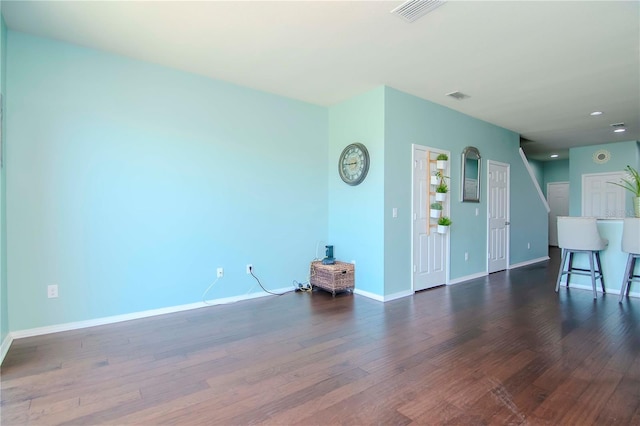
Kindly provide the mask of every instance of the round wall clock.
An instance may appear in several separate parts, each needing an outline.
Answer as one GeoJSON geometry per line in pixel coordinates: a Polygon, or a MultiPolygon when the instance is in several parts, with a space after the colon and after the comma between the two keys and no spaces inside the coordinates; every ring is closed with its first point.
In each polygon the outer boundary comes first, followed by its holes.
{"type": "Polygon", "coordinates": [[[368,150],[362,143],[354,143],[345,147],[340,156],[338,167],[341,179],[346,183],[353,186],[360,184],[365,178],[368,172],[370,162],[368,150]]]}
{"type": "Polygon", "coordinates": [[[602,164],[608,162],[610,159],[611,155],[609,151],[602,149],[595,152],[594,152],[593,156],[593,160],[595,163],[602,164]]]}

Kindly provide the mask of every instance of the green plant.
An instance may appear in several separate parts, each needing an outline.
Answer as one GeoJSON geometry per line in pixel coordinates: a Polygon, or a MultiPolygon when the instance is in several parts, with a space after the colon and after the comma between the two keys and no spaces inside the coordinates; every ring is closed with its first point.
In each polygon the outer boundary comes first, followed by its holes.
{"type": "Polygon", "coordinates": [[[438,219],[438,225],[445,226],[450,226],[452,222],[451,221],[448,217],[443,216],[438,219]]]}
{"type": "Polygon", "coordinates": [[[621,183],[611,182],[607,182],[626,189],[632,193],[636,197],[640,197],[640,175],[638,171],[633,168],[628,164],[625,169],[629,174],[628,178],[622,178],[621,183]]]}
{"type": "Polygon", "coordinates": [[[447,193],[448,191],[448,187],[444,181],[441,181],[439,185],[436,188],[436,192],[439,193],[447,193]]]}
{"type": "Polygon", "coordinates": [[[448,160],[448,155],[443,153],[438,155],[436,160],[444,161],[448,160]]]}
{"type": "Polygon", "coordinates": [[[437,170],[434,175],[435,176],[439,178],[440,180],[441,181],[446,178],[447,179],[450,177],[443,175],[442,171],[441,170],[437,170]]]}
{"type": "Polygon", "coordinates": [[[432,203],[430,206],[431,209],[436,210],[442,210],[442,205],[443,204],[435,202],[437,203],[432,203]]]}

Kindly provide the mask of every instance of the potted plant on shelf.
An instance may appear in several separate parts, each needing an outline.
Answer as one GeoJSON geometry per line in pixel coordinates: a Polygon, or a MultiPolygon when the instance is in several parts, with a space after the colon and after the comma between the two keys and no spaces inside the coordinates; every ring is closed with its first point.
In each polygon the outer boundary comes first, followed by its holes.
{"type": "Polygon", "coordinates": [[[448,159],[448,155],[443,153],[441,154],[439,154],[436,159],[437,160],[436,164],[437,168],[438,169],[442,170],[446,168],[446,166],[448,159]]]}
{"type": "Polygon", "coordinates": [[[443,182],[445,178],[448,178],[448,176],[444,176],[444,175],[441,170],[437,170],[431,177],[430,181],[431,185],[438,185],[443,182]]]}
{"type": "Polygon", "coordinates": [[[435,218],[439,218],[442,212],[442,204],[437,202],[436,203],[432,203],[430,206],[430,217],[435,218]]]}
{"type": "Polygon", "coordinates": [[[608,182],[618,186],[619,186],[628,190],[633,194],[633,202],[635,217],[640,217],[640,175],[638,171],[633,168],[628,164],[625,169],[628,173],[627,178],[622,178],[620,183],[612,182],[608,182]]]}
{"type": "Polygon", "coordinates": [[[447,217],[443,216],[438,219],[438,223],[437,232],[441,234],[446,234],[448,231],[451,224],[451,220],[447,217]]]}
{"type": "Polygon", "coordinates": [[[446,195],[448,191],[448,187],[446,183],[443,181],[441,181],[438,186],[437,186],[435,191],[436,191],[435,197],[436,201],[445,201],[446,199],[446,195]]]}

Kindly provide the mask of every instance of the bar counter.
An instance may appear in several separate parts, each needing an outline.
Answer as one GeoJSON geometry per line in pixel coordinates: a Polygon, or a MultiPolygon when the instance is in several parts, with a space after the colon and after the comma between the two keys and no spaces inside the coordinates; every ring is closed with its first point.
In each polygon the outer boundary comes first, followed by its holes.
{"type": "MultiPolygon", "coordinates": [[[[619,219],[599,219],[597,223],[598,229],[601,236],[609,240],[609,243],[606,249],[600,253],[606,292],[612,294],[619,295],[628,256],[629,255],[621,250],[621,241],[622,237],[623,221],[619,219]]],[[[589,276],[573,275],[571,277],[570,287],[584,289],[592,291],[591,279],[589,276]]],[[[574,266],[585,269],[589,269],[588,255],[576,255],[574,258],[574,266]]],[[[632,297],[640,297],[640,283],[632,281],[630,295],[632,297]]],[[[597,292],[602,292],[599,279],[596,283],[597,292]]],[[[564,275],[561,282],[561,290],[566,282],[566,275],[564,275]]],[[[636,271],[640,270],[640,266],[636,265],[636,271]]]]}

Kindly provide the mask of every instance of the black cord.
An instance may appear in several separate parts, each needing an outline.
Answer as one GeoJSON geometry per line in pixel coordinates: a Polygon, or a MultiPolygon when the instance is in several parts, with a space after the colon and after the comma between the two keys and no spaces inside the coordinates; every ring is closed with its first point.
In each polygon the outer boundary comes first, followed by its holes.
{"type": "Polygon", "coordinates": [[[264,287],[258,278],[258,277],[253,274],[253,268],[251,267],[249,271],[250,273],[253,277],[257,281],[259,285],[262,289],[264,291],[267,293],[274,295],[280,296],[286,294],[290,292],[294,292],[295,290],[296,289],[292,290],[281,293],[275,293],[268,290],[264,287]]]}

